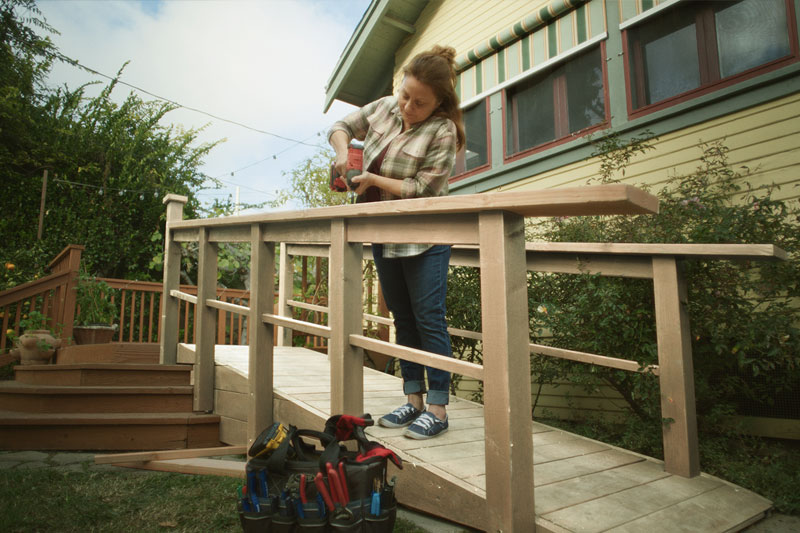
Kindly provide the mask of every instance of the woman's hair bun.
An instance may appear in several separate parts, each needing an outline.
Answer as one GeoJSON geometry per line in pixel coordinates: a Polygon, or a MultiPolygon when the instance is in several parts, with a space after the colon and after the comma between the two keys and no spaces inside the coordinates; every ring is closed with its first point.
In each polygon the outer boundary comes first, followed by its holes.
{"type": "Polygon", "coordinates": [[[454,48],[449,46],[444,46],[436,45],[430,50],[430,54],[439,56],[445,59],[450,63],[454,63],[456,55],[456,52],[454,48]]]}

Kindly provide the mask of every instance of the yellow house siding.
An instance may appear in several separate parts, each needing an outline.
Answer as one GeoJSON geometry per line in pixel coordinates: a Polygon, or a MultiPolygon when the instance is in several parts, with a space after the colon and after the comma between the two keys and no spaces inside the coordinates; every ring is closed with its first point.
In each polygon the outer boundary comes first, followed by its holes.
{"type": "MultiPolygon", "coordinates": [[[[663,186],[670,176],[688,174],[700,165],[700,142],[722,141],[730,150],[729,161],[733,168],[748,167],[752,174],[746,179],[756,188],[765,187],[773,183],[782,186],[774,195],[775,199],[794,200],[800,198],[800,120],[800,94],[796,94],[662,136],[654,143],[655,149],[635,157],[627,168],[623,182],[638,185],[645,184],[657,188],[663,186]]],[[[582,185],[599,172],[599,160],[592,158],[532,176],[498,188],[499,190],[536,189],[582,185]]]]}
{"type": "Polygon", "coordinates": [[[417,31],[400,47],[395,55],[395,71],[394,86],[397,87],[401,78],[401,68],[416,54],[429,49],[435,44],[452,46],[458,55],[474,48],[480,43],[496,35],[501,31],[510,27],[527,15],[547,4],[549,0],[494,0],[490,1],[480,0],[443,1],[437,0],[430,2],[421,14],[415,25],[417,31]]]}

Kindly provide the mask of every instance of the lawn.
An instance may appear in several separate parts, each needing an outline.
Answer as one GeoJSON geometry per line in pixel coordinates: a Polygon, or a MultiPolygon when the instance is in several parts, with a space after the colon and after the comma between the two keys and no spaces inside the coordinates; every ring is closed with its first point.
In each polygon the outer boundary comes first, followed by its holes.
{"type": "MultiPolygon", "coordinates": [[[[138,533],[178,531],[183,532],[240,532],[241,528],[235,508],[241,480],[227,477],[205,476],[135,470],[113,470],[95,471],[85,464],[82,470],[60,470],[56,468],[0,469],[0,532],[134,532],[138,533]]],[[[404,533],[426,533],[410,522],[398,518],[394,531],[404,533]]]]}

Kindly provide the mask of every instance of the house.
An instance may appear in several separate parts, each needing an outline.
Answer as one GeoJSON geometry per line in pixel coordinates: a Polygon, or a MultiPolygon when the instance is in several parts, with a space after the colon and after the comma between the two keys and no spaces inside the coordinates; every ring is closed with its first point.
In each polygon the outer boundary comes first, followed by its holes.
{"type": "Polygon", "coordinates": [[[730,149],[730,164],[751,168],[750,183],[760,188],[773,183],[782,186],[773,196],[784,201],[800,197],[800,150],[800,70],[797,27],[800,14],[799,0],[741,0],[733,3],[669,0],[533,0],[475,1],[453,0],[373,0],[345,49],[326,87],[326,110],[334,98],[359,106],[389,93],[399,84],[402,66],[416,54],[440,43],[457,49],[458,85],[467,131],[467,149],[459,154],[450,185],[451,194],[477,193],[491,190],[540,189],[582,185],[599,171],[592,141],[613,132],[627,139],[649,131],[658,137],[654,150],[634,160],[627,169],[623,182],[659,186],[671,175],[690,172],[698,166],[699,143],[720,140],[730,149]]]}

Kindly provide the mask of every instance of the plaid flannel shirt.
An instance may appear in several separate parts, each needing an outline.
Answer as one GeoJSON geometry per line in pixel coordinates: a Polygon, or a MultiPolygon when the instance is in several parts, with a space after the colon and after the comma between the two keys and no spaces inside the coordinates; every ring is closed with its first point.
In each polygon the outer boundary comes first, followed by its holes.
{"type": "MultiPolygon", "coordinates": [[[[328,138],[336,131],[345,131],[349,137],[364,141],[363,167],[365,171],[388,145],[388,149],[380,167],[379,175],[403,181],[400,199],[411,198],[444,196],[448,194],[448,179],[454,166],[457,143],[455,126],[450,119],[434,116],[402,132],[402,118],[396,97],[388,96],[375,101],[337,121],[329,131],[328,138]]],[[[386,244],[383,248],[383,256],[387,258],[415,256],[422,253],[432,246],[424,244],[386,244]]],[[[399,198],[380,189],[381,200],[394,200],[399,198]]]]}

